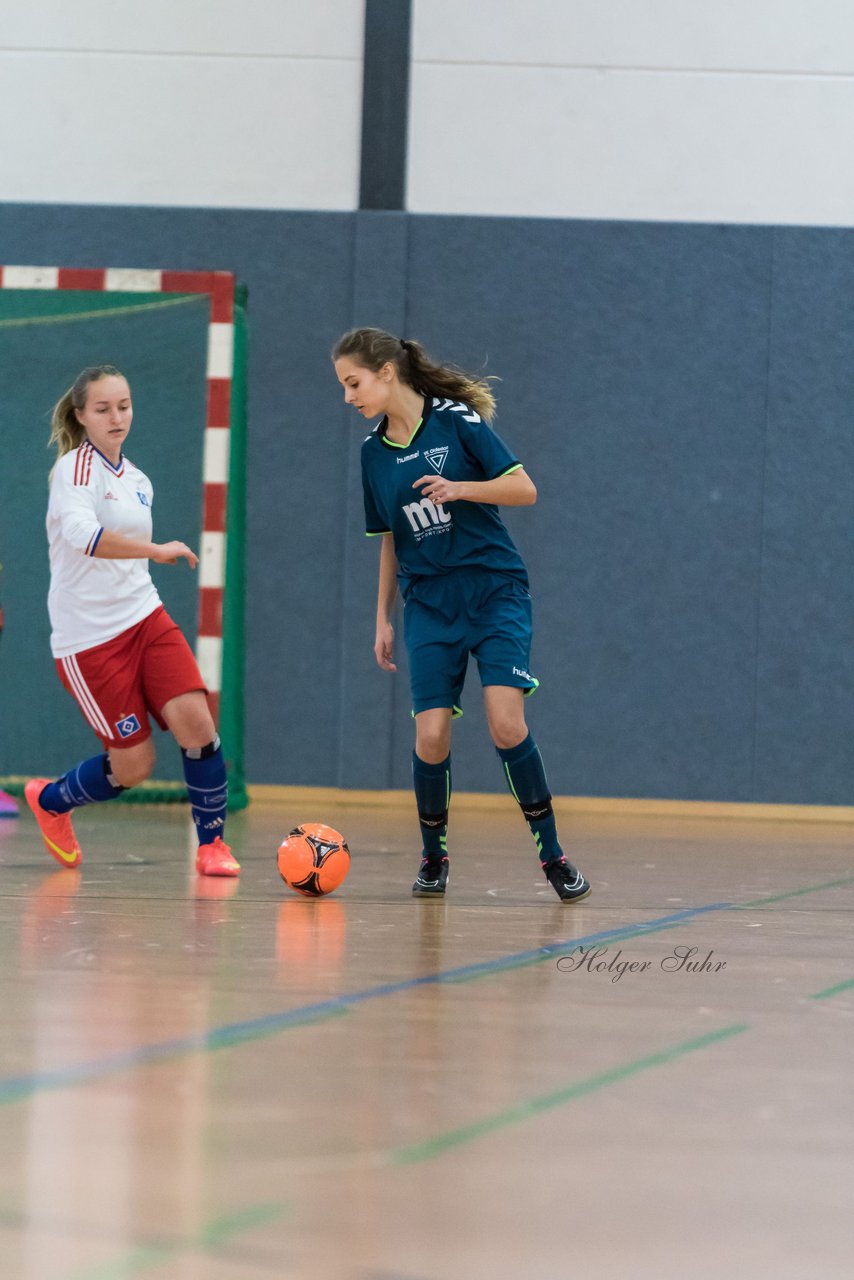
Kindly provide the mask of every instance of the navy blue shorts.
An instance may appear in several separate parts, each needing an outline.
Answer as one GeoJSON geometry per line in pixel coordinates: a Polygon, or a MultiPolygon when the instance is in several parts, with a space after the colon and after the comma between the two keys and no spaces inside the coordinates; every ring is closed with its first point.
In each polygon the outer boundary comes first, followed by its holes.
{"type": "Polygon", "coordinates": [[[407,592],[404,607],[404,637],[409,659],[410,679],[414,714],[433,708],[449,708],[461,715],[460,703],[470,653],[478,663],[481,685],[517,686],[530,695],[539,684],[531,673],[529,660],[532,632],[531,594],[522,582],[489,571],[459,570],[446,575],[416,579],[407,592]]]}

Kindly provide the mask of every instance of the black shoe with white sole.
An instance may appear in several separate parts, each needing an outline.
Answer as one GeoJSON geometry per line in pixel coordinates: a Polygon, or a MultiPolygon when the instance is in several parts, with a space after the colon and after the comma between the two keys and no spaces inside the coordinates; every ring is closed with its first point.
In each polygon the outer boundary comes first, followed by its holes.
{"type": "Polygon", "coordinates": [[[565,902],[576,901],[587,896],[591,891],[591,885],[587,882],[582,873],[564,858],[542,864],[546,878],[553,887],[561,900],[565,902]]]}
{"type": "Polygon", "coordinates": [[[449,873],[449,863],[447,857],[435,858],[424,857],[417,877],[412,888],[412,896],[425,897],[441,896],[445,894],[449,873]]]}

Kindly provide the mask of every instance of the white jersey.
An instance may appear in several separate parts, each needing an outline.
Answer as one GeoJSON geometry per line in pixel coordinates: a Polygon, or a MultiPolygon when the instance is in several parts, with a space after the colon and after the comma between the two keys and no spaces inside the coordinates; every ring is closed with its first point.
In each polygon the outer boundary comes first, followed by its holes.
{"type": "Polygon", "coordinates": [[[54,658],[65,657],[113,639],[151,614],[162,603],[148,571],[148,559],[102,559],[93,557],[103,530],[151,541],[153,488],[148,478],[123,456],[116,467],[87,441],[58,460],[52,476],[47,521],[51,574],[48,606],[52,628],[51,647],[54,658]]]}

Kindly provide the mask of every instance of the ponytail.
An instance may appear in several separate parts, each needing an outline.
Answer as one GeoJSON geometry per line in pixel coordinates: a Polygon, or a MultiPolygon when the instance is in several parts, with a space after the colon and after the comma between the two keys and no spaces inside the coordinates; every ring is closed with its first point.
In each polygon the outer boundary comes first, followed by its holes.
{"type": "Polygon", "coordinates": [[[386,363],[394,364],[401,380],[420,394],[463,402],[474,410],[489,423],[493,419],[496,403],[490,383],[494,379],[490,377],[476,377],[452,365],[435,363],[420,343],[414,340],[399,339],[382,330],[371,328],[349,330],[336,344],[332,353],[333,361],[345,356],[350,357],[364,367],[376,373],[386,363]]]}

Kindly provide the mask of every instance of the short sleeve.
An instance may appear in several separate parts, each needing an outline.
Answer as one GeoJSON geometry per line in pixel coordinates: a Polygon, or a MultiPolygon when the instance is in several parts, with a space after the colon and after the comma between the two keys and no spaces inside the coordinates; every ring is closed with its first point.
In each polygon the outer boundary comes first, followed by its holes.
{"type": "Polygon", "coordinates": [[[464,450],[482,469],[487,480],[495,479],[521,467],[519,459],[496,432],[485,422],[479,418],[474,423],[466,420],[459,423],[459,431],[460,441],[464,450]]]}

